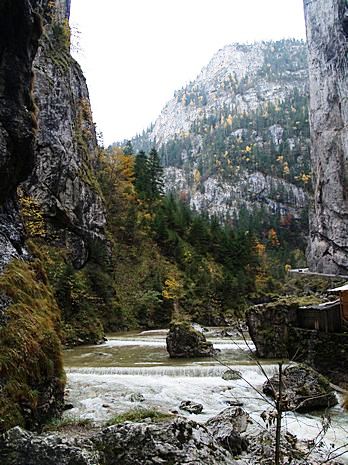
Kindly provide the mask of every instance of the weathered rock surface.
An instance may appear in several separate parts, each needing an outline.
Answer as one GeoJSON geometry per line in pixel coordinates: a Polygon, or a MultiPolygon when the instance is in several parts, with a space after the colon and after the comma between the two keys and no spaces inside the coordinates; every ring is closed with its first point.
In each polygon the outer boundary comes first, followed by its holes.
{"type": "Polygon", "coordinates": [[[223,373],[222,378],[223,379],[227,381],[237,380],[242,378],[242,375],[240,371],[232,369],[228,369],[223,373]]]}
{"type": "Polygon", "coordinates": [[[197,403],[189,400],[187,401],[182,401],[179,407],[182,410],[184,410],[190,413],[196,414],[200,414],[203,410],[203,405],[199,403],[197,403]]]}
{"type": "MultiPolygon", "coordinates": [[[[286,367],[282,375],[282,391],[284,400],[283,409],[290,411],[306,412],[331,407],[338,403],[336,396],[327,379],[323,376],[308,366],[302,365],[286,367]]],[[[275,398],[279,389],[279,376],[277,374],[265,382],[263,388],[263,392],[271,397],[275,398]]]]}
{"type": "Polygon", "coordinates": [[[311,270],[325,273],[348,274],[348,91],[348,45],[346,23],[347,2],[340,0],[304,0],[308,47],[309,51],[311,152],[313,170],[314,202],[310,218],[310,237],[307,255],[308,264],[311,270]]]}
{"type": "MultiPolygon", "coordinates": [[[[78,269],[85,264],[94,241],[104,241],[105,216],[101,198],[98,192],[93,173],[96,165],[96,138],[90,110],[86,84],[79,66],[72,59],[69,51],[70,31],[68,25],[70,0],[5,0],[0,3],[0,246],[0,273],[15,258],[30,258],[25,244],[26,234],[21,220],[18,196],[19,191],[37,203],[46,216],[49,236],[52,245],[59,245],[70,251],[70,260],[78,269]]],[[[60,361],[60,343],[51,337],[52,347],[45,346],[45,339],[59,332],[59,307],[52,303],[52,312],[47,311],[43,317],[14,337],[14,347],[21,345],[28,358],[28,367],[37,353],[39,362],[34,375],[26,372],[26,363],[19,367],[22,376],[14,375],[17,367],[5,370],[0,385],[0,417],[0,430],[6,425],[25,424],[29,427],[36,427],[49,417],[58,413],[62,406],[64,383],[60,367],[51,363],[52,359],[60,361]],[[21,411],[21,419],[13,412],[6,396],[14,398],[21,411]],[[19,377],[27,385],[21,387],[19,377]],[[54,328],[50,334],[47,328],[54,328]]],[[[1,339],[9,326],[6,311],[10,311],[11,301],[0,288],[0,319],[1,339]]],[[[44,271],[36,277],[27,269],[22,278],[32,282],[31,288],[42,281],[42,294],[51,300],[51,294],[44,271]]],[[[30,295],[29,302],[19,302],[36,316],[44,306],[39,295],[30,295]]],[[[7,366],[11,368],[11,351],[6,347],[8,354],[7,366]]],[[[23,310],[12,319],[20,321],[23,310]]]]}
{"type": "Polygon", "coordinates": [[[247,430],[249,416],[242,408],[227,408],[219,414],[211,419],[206,423],[206,427],[210,430],[216,440],[227,450],[233,455],[239,455],[248,448],[248,441],[239,435],[247,430]]]}
{"type": "Polygon", "coordinates": [[[179,418],[173,421],[157,423],[128,423],[112,426],[97,433],[92,432],[76,436],[60,433],[40,435],[33,435],[17,427],[11,430],[0,438],[0,461],[2,465],[120,465],[156,465],[160,464],[175,465],[195,465],[199,464],[220,465],[231,465],[235,463],[232,457],[214,438],[206,427],[195,422],[179,418]]]}
{"type": "Polygon", "coordinates": [[[253,306],[247,312],[247,322],[250,335],[255,345],[258,356],[265,358],[278,358],[293,359],[307,364],[329,378],[335,383],[345,388],[348,384],[348,376],[346,368],[348,364],[348,335],[344,333],[327,333],[298,327],[299,323],[298,312],[301,311],[299,303],[289,297],[281,299],[275,302],[253,306]]]}
{"type": "Polygon", "coordinates": [[[291,357],[296,356],[296,360],[303,361],[330,379],[333,383],[341,386],[346,389],[348,388],[348,374],[347,370],[348,362],[348,333],[325,333],[312,330],[307,330],[295,327],[290,327],[289,331],[288,346],[291,357]]]}
{"type": "Polygon", "coordinates": [[[99,454],[92,443],[88,440],[78,439],[57,434],[35,435],[24,430],[19,427],[15,427],[0,437],[0,463],[3,465],[46,465],[50,464],[61,465],[98,465],[103,463],[99,454]]]}
{"type": "MultiPolygon", "coordinates": [[[[69,30],[66,20],[53,18],[53,25],[46,29],[35,58],[33,70],[35,76],[33,90],[36,105],[38,110],[34,168],[26,185],[26,190],[42,207],[55,238],[70,250],[70,256],[75,267],[80,269],[87,261],[90,247],[96,242],[105,241],[105,211],[95,174],[98,153],[95,128],[93,121],[86,82],[80,67],[70,55],[69,44],[69,30]]],[[[67,18],[69,9],[67,6],[65,13],[67,18]]]]}
{"type": "Polygon", "coordinates": [[[167,350],[171,358],[176,358],[205,357],[213,356],[216,352],[212,343],[207,341],[204,335],[193,328],[191,324],[185,322],[181,323],[171,323],[168,335],[166,339],[167,350]]]}
{"type": "Polygon", "coordinates": [[[21,181],[25,180],[33,166],[34,154],[34,132],[35,128],[34,117],[35,112],[33,99],[31,94],[32,84],[32,65],[38,46],[38,42],[42,32],[37,8],[41,5],[41,11],[46,11],[48,0],[14,0],[12,1],[2,1],[0,5],[0,174],[1,178],[0,193],[0,244],[1,248],[0,261],[0,273],[12,258],[20,256],[25,251],[24,246],[22,226],[17,214],[18,208],[16,202],[16,188],[21,181]]]}
{"type": "Polygon", "coordinates": [[[250,335],[256,347],[257,355],[261,357],[269,358],[288,357],[288,339],[287,334],[289,325],[297,321],[297,309],[300,307],[295,303],[288,303],[285,299],[279,301],[266,304],[262,304],[251,307],[247,312],[246,317],[250,335]]]}

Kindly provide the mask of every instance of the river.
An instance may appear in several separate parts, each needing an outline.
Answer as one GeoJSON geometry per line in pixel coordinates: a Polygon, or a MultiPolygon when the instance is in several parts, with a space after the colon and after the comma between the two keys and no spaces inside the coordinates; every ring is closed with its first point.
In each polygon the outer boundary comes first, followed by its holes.
{"type": "MultiPolygon", "coordinates": [[[[66,402],[72,404],[74,408],[66,412],[66,416],[89,419],[98,424],[117,414],[139,407],[146,408],[157,408],[163,411],[178,411],[181,401],[190,400],[203,404],[204,408],[200,415],[189,414],[180,409],[180,414],[202,422],[217,414],[227,407],[229,401],[240,401],[256,423],[264,424],[259,415],[269,407],[267,400],[259,393],[266,378],[258,366],[250,352],[254,347],[251,341],[212,336],[207,338],[221,351],[216,359],[170,359],[167,354],[165,341],[166,330],[108,334],[108,340],[105,344],[97,346],[83,346],[65,351],[65,363],[68,381],[66,402]],[[225,365],[241,371],[243,379],[228,381],[222,380],[222,375],[227,369],[225,365]],[[143,402],[136,399],[143,395],[143,402]]],[[[286,413],[283,420],[284,427],[293,434],[302,439],[315,439],[321,429],[321,413],[303,414],[286,413]]],[[[325,437],[323,447],[329,451],[331,443],[338,447],[348,443],[348,417],[339,405],[330,409],[331,425],[325,437]]],[[[277,370],[276,361],[261,361],[267,376],[272,376],[277,370]]],[[[348,464],[348,452],[343,458],[348,464]]]]}

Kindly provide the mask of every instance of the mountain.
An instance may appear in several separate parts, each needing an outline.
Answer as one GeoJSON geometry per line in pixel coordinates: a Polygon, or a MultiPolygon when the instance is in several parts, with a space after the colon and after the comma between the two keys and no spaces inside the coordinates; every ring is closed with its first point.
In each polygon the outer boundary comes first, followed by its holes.
{"type": "Polygon", "coordinates": [[[294,40],[283,40],[275,42],[262,42],[251,44],[231,44],[218,51],[207,66],[203,68],[197,79],[175,93],[173,99],[168,102],[155,122],[147,131],[131,140],[135,150],[149,150],[153,145],[160,151],[166,175],[166,189],[177,193],[190,202],[191,206],[228,219],[236,219],[242,213],[252,216],[256,210],[262,210],[265,214],[291,218],[295,221],[305,218],[309,199],[310,187],[308,101],[308,80],[306,47],[303,42],[294,40]]]}

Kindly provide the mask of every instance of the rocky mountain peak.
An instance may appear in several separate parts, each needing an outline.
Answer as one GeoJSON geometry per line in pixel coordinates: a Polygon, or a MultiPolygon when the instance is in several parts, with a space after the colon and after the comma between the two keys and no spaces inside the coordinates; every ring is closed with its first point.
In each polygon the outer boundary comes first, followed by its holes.
{"type": "Polygon", "coordinates": [[[145,135],[134,139],[134,148],[147,150],[154,144],[160,150],[165,167],[167,191],[174,191],[188,199],[192,207],[226,218],[237,217],[243,209],[250,213],[256,209],[265,208],[270,215],[289,215],[298,219],[302,217],[307,207],[310,181],[309,152],[309,134],[307,109],[308,79],[306,46],[301,40],[282,40],[275,42],[258,42],[251,44],[231,44],[219,50],[202,70],[196,80],[174,93],[173,99],[168,102],[155,122],[145,135]]]}

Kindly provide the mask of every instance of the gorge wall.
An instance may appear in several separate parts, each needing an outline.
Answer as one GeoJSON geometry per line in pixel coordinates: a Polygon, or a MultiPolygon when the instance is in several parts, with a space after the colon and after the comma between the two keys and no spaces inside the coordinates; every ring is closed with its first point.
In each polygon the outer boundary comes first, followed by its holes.
{"type": "Polygon", "coordinates": [[[92,119],[87,86],[80,68],[70,55],[69,0],[3,0],[0,5],[0,252],[0,431],[17,424],[35,429],[62,409],[65,379],[63,368],[61,345],[62,334],[61,309],[56,287],[49,270],[49,264],[63,284],[70,283],[76,273],[87,264],[96,245],[106,246],[105,233],[105,212],[95,172],[98,153],[95,130],[92,119]],[[69,277],[64,275],[67,268],[71,271],[69,277]],[[59,255],[59,263],[53,260],[59,255]]]}
{"type": "Polygon", "coordinates": [[[348,105],[348,76],[347,72],[348,62],[347,54],[348,50],[348,9],[346,0],[305,0],[304,3],[309,53],[310,97],[311,152],[313,171],[314,200],[310,217],[310,237],[307,255],[309,268],[313,271],[347,275],[348,271],[348,105]]]}

